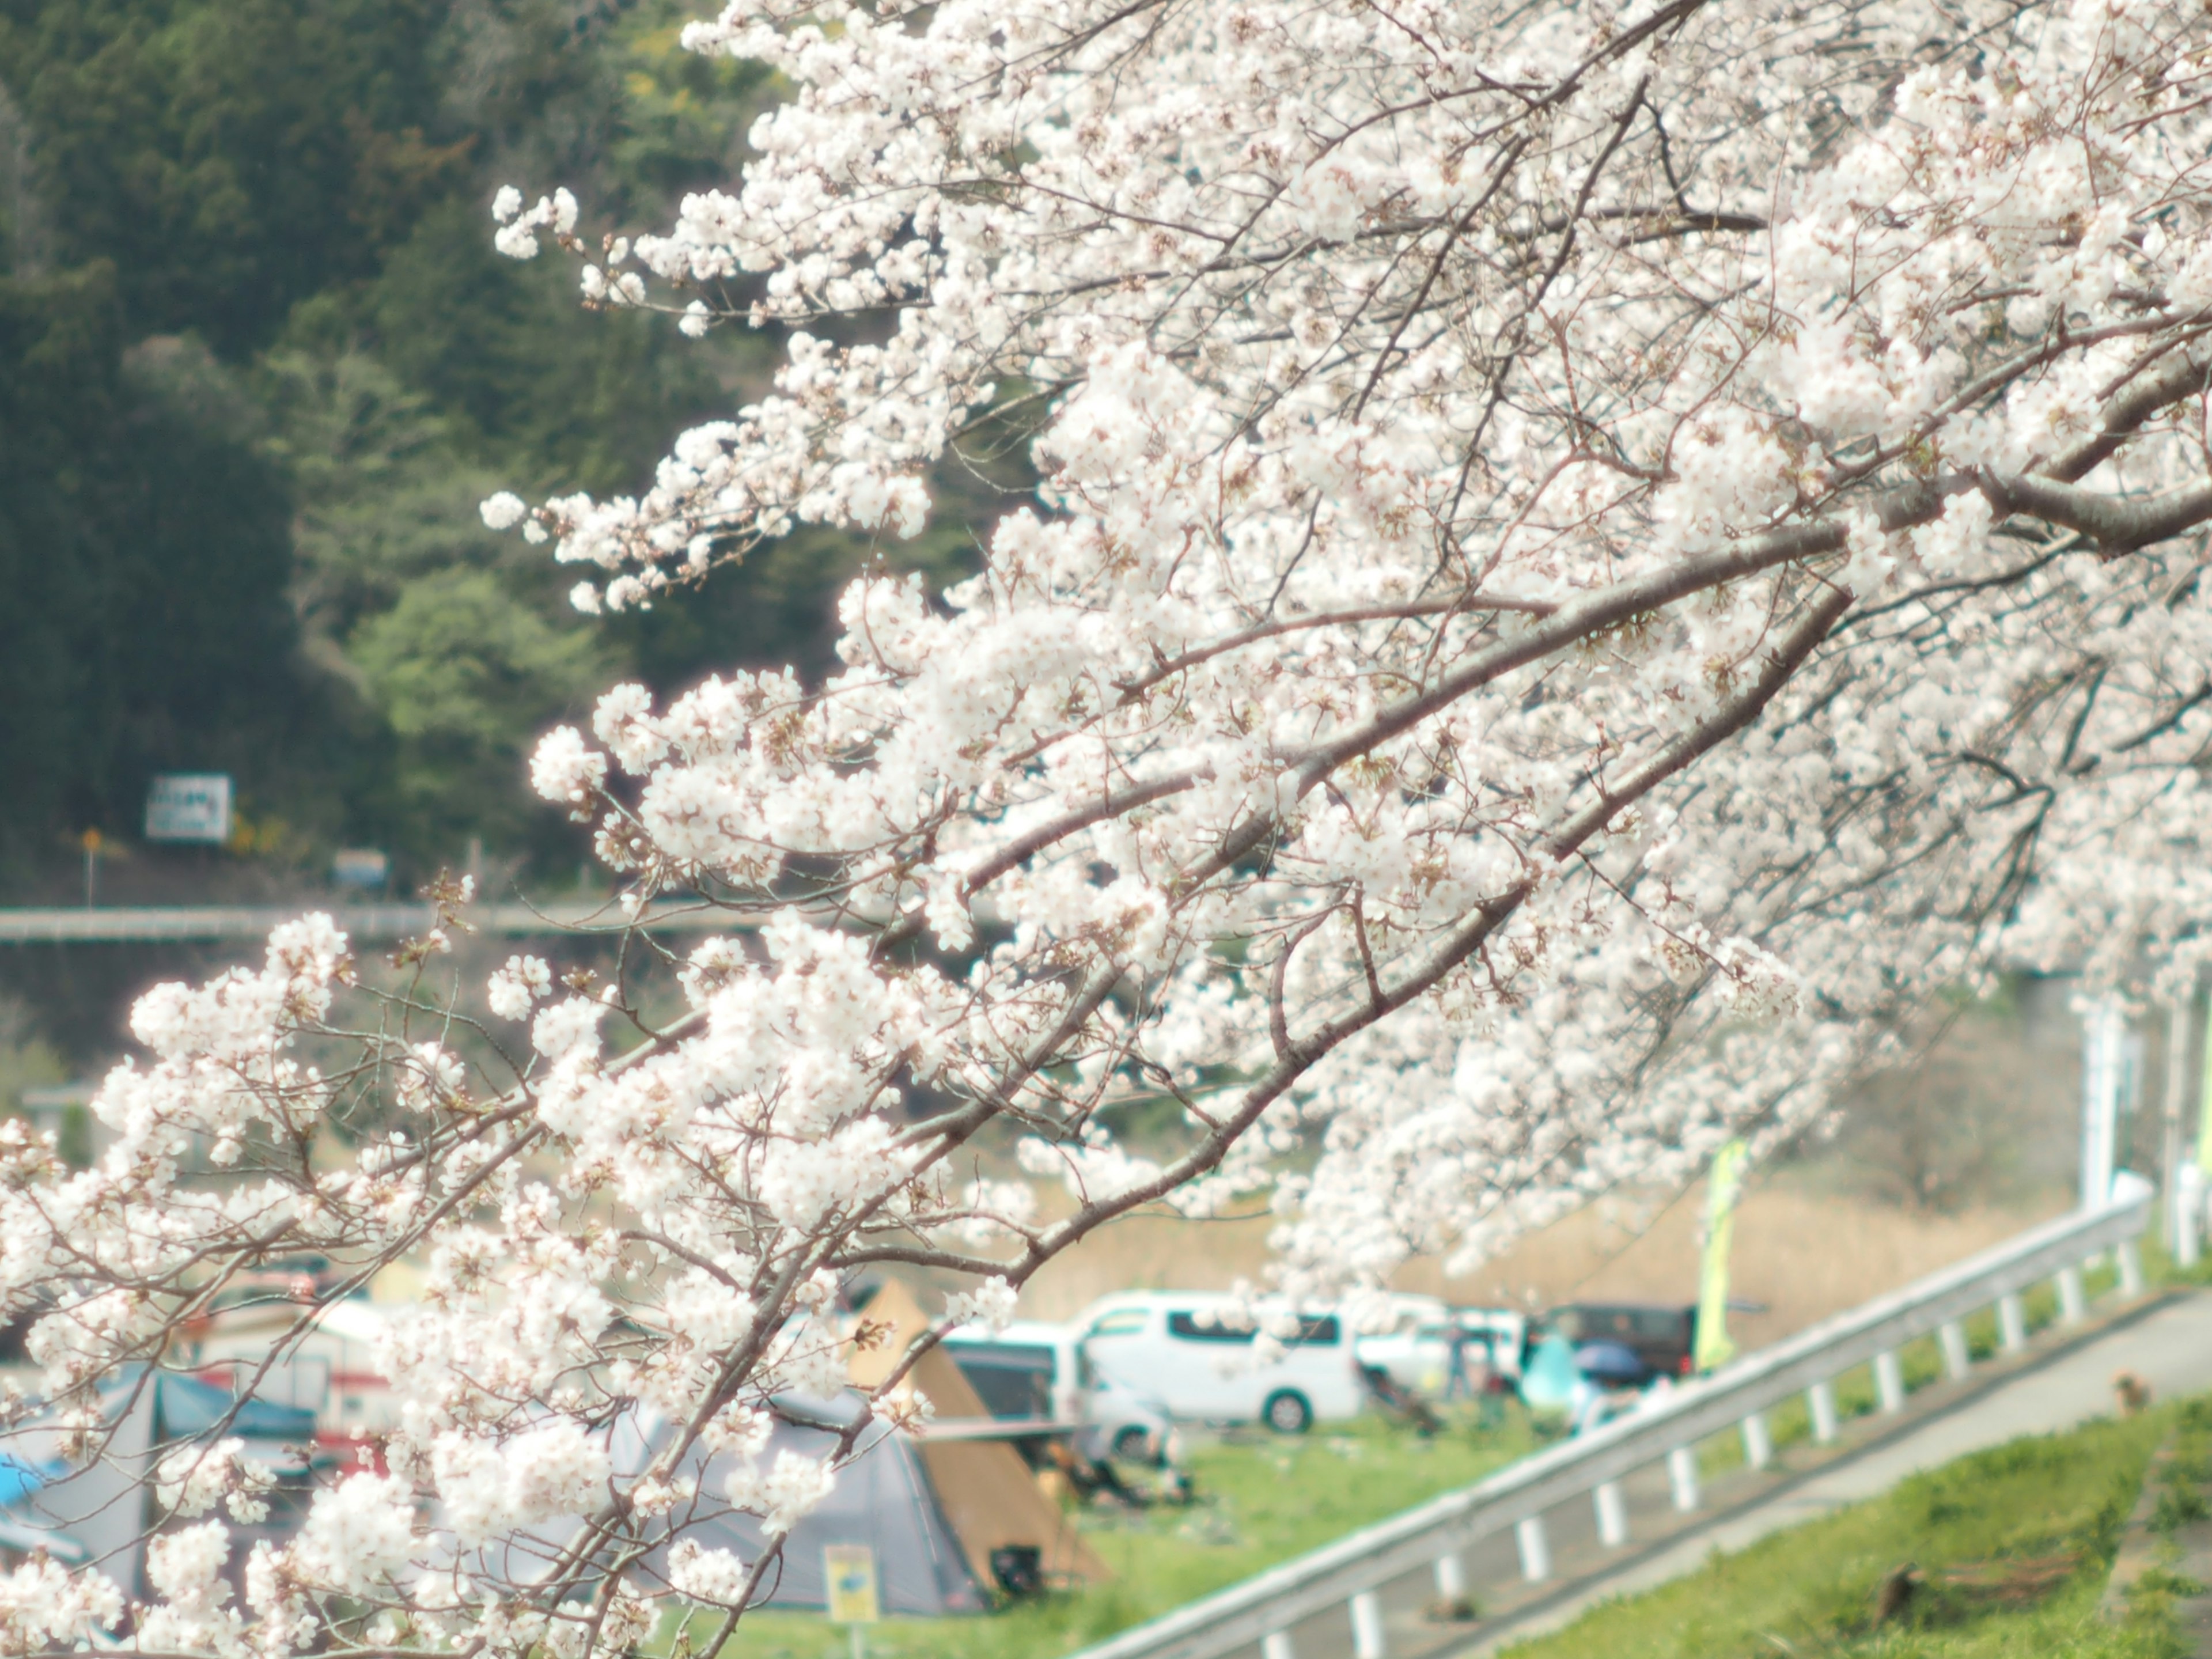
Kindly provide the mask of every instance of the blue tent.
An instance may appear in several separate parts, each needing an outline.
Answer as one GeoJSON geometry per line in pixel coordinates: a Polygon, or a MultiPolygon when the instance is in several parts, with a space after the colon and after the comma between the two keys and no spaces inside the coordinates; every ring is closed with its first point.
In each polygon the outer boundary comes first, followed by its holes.
{"type": "Polygon", "coordinates": [[[224,1432],[250,1439],[276,1440],[291,1444],[313,1444],[317,1429],[317,1417],[312,1410],[270,1402],[254,1396],[238,1402],[228,1389],[177,1373],[164,1373],[156,1379],[156,1437],[164,1441],[187,1438],[212,1431],[234,1411],[224,1432]]]}

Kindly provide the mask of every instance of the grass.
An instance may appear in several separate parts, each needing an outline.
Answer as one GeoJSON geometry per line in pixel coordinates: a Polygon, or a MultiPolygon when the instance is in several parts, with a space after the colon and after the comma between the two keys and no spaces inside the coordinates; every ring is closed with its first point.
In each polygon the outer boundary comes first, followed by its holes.
{"type": "MultiPolygon", "coordinates": [[[[866,1632],[870,1659],[1038,1659],[1073,1650],[1481,1476],[1534,1449],[1539,1439],[1516,1407],[1500,1426],[1484,1432],[1462,1419],[1430,1441],[1370,1415],[1293,1440],[1252,1433],[1194,1447],[1188,1459],[1199,1500],[1188,1508],[1084,1512],[1078,1520],[1088,1540],[1116,1574],[1112,1583],[1082,1592],[1051,1596],[981,1616],[938,1620],[888,1620],[866,1632]]],[[[812,1613],[769,1611],[747,1615],[732,1645],[738,1659],[845,1659],[850,1650],[847,1632],[812,1613]]]]}
{"type": "Polygon", "coordinates": [[[2101,1421],[2067,1435],[2022,1439],[1913,1478],[1884,1497],[1711,1561],[1698,1572],[1644,1595],[1601,1606],[1564,1630],[1510,1649],[1512,1659],[2008,1659],[2068,1655],[2069,1659],[2176,1659],[2182,1650],[2166,1612],[2174,1585],[2151,1585],[2125,1623],[2106,1624],[2095,1613],[2113,1553],[2151,1451],[2175,1414],[2169,1407],[2127,1421],[2101,1421]],[[1896,1616],[1876,1620],[1883,1583],[1907,1563],[1916,1567],[1914,1591],[1896,1616]]]}

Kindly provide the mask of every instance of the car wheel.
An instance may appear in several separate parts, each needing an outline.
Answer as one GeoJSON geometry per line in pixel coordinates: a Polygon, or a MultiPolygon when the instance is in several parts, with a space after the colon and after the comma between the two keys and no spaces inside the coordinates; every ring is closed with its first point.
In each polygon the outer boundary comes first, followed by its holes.
{"type": "Polygon", "coordinates": [[[1143,1427],[1129,1425],[1116,1431],[1111,1442],[1110,1455],[1116,1459],[1134,1462],[1152,1462],[1154,1455],[1152,1434],[1143,1427]]]}
{"type": "Polygon", "coordinates": [[[1284,1390],[1270,1395],[1262,1406],[1261,1419],[1270,1429],[1278,1433],[1288,1435],[1303,1434],[1309,1429],[1313,1419],[1313,1410],[1307,1400],[1296,1391],[1284,1390]]]}

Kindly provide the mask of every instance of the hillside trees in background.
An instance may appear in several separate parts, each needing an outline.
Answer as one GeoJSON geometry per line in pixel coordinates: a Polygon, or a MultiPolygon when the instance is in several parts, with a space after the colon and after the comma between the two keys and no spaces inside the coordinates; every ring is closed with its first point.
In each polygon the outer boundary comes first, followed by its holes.
{"type": "Polygon", "coordinates": [[[314,763],[319,692],[298,681],[289,661],[294,625],[283,596],[289,562],[285,481],[237,430],[244,413],[178,352],[124,349],[124,312],[111,264],[98,261],[48,274],[0,277],[0,697],[9,714],[0,728],[1,815],[18,853],[30,833],[50,825],[126,821],[137,804],[123,787],[181,749],[251,776],[272,750],[314,763]]]}
{"type": "MultiPolygon", "coordinates": [[[[73,878],[75,832],[136,833],[146,777],[155,769],[232,770],[264,857],[310,872],[335,845],[367,841],[398,854],[403,883],[459,859],[471,836],[549,868],[572,866],[577,838],[526,796],[521,758],[533,738],[617,671],[672,690],[727,660],[823,666],[834,631],[830,598],[872,550],[870,538],[819,530],[770,549],[693,611],[587,623],[544,562],[487,537],[475,505],[496,483],[629,491],[648,483],[667,430],[729,407],[764,370],[766,343],[734,337],[688,343],[661,319],[609,314],[579,330],[572,273],[497,259],[483,231],[492,180],[517,169],[571,178],[611,224],[658,221],[684,190],[727,174],[763,88],[763,71],[679,51],[675,8],[524,0],[11,0],[0,6],[0,213],[4,213],[7,469],[0,560],[15,577],[0,675],[37,718],[0,730],[0,882],[20,895],[73,878]]],[[[973,537],[958,523],[895,556],[947,574],[965,566],[973,537]]]]}

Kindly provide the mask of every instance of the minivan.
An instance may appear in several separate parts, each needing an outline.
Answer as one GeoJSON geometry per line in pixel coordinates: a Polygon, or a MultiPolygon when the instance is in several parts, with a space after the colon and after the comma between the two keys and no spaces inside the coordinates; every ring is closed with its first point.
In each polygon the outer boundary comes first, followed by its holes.
{"type": "Polygon", "coordinates": [[[1085,1357],[1098,1373],[1140,1390],[1178,1419],[1220,1423],[1261,1422],[1280,1434],[1302,1433],[1316,1421],[1356,1417],[1365,1403],[1349,1330],[1335,1311],[1304,1312],[1277,1358],[1262,1364],[1256,1347],[1257,1328],[1244,1316],[1248,1304],[1227,1294],[1197,1292],[1130,1292],[1105,1296],[1075,1320],[1085,1357]]]}

